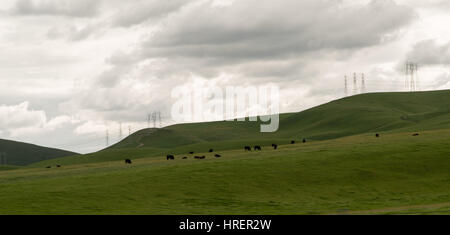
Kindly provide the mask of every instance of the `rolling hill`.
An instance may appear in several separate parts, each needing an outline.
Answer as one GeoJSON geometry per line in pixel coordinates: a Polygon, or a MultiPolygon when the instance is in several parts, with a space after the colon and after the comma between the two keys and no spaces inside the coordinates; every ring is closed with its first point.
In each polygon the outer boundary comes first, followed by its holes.
{"type": "MultiPolygon", "coordinates": [[[[7,140],[0,139],[0,152],[5,154],[8,165],[16,165],[20,166],[27,165],[32,163],[46,160],[56,158],[64,157],[68,156],[77,155],[77,153],[67,151],[58,149],[44,147],[15,141],[7,140]]],[[[6,167],[5,165],[2,169],[7,169],[12,168],[12,166],[6,167]]]]}
{"type": "Polygon", "coordinates": [[[184,154],[190,151],[205,152],[210,148],[217,150],[241,149],[244,144],[269,145],[274,142],[279,143],[288,143],[291,139],[300,140],[305,138],[309,141],[325,140],[348,136],[363,134],[402,132],[411,132],[450,128],[450,90],[443,90],[439,91],[376,93],[363,94],[340,99],[300,112],[280,115],[280,129],[274,133],[261,133],[259,130],[261,122],[228,122],[224,121],[201,123],[180,124],[158,129],[145,129],[138,131],[116,144],[104,150],[94,153],[81,156],[55,160],[64,164],[74,164],[88,162],[97,162],[122,159],[126,157],[137,158],[162,155],[167,153],[184,154]]]}
{"type": "Polygon", "coordinates": [[[390,93],[375,93],[358,95],[337,100],[298,113],[280,114],[280,130],[274,133],[259,133],[259,122],[217,122],[186,124],[181,124],[159,129],[145,129],[136,133],[109,148],[111,149],[141,147],[164,148],[172,148],[184,145],[221,141],[253,139],[298,139],[307,138],[311,140],[323,140],[364,133],[411,130],[415,131],[450,127],[450,89],[445,91],[390,93]]]}

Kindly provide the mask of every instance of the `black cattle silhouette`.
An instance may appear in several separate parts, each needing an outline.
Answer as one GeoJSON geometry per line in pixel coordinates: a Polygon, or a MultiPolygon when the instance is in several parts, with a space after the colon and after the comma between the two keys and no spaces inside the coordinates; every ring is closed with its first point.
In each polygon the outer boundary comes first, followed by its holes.
{"type": "Polygon", "coordinates": [[[58,168],[62,166],[61,165],[57,165],[58,168]]]}
{"type": "Polygon", "coordinates": [[[377,133],[376,132],[375,137],[379,138],[377,137],[379,137],[381,136],[377,133]]]}
{"type": "Polygon", "coordinates": [[[251,151],[251,147],[249,146],[245,146],[244,149],[246,151],[251,151]]]}
{"type": "Polygon", "coordinates": [[[419,133],[414,133],[413,136],[419,136],[419,133]]]}
{"type": "Polygon", "coordinates": [[[213,149],[209,149],[209,152],[213,152],[214,150],[213,149]]]}
{"type": "Polygon", "coordinates": [[[278,146],[277,144],[272,144],[272,147],[276,150],[278,146]]]}
{"type": "Polygon", "coordinates": [[[257,150],[261,150],[261,146],[254,146],[254,150],[256,151],[257,150]]]}
{"type": "Polygon", "coordinates": [[[188,153],[190,154],[194,154],[194,152],[192,151],[190,152],[188,153]]]}
{"type": "Polygon", "coordinates": [[[193,158],[198,159],[205,159],[207,157],[203,156],[196,156],[193,158]]]}
{"type": "Polygon", "coordinates": [[[125,164],[132,164],[132,161],[129,159],[125,159],[125,164]]]}
{"type": "Polygon", "coordinates": [[[182,159],[187,159],[187,157],[183,157],[182,159]]]}
{"type": "Polygon", "coordinates": [[[305,143],[306,143],[306,139],[303,139],[302,142],[305,143]]]}
{"type": "Polygon", "coordinates": [[[172,155],[167,155],[167,160],[173,160],[176,158],[172,155]]]}
{"type": "Polygon", "coordinates": [[[47,166],[46,168],[51,168],[51,166],[47,166]]]}
{"type": "Polygon", "coordinates": [[[217,154],[213,155],[217,158],[221,157],[221,155],[217,154]]]}
{"type": "Polygon", "coordinates": [[[292,139],[291,144],[295,144],[295,141],[293,140],[292,139]]]}

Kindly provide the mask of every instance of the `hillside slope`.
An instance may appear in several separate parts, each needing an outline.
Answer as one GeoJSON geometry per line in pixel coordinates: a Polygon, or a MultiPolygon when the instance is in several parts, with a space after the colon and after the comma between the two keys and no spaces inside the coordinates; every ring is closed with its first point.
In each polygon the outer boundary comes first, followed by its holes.
{"type": "Polygon", "coordinates": [[[116,144],[104,150],[79,157],[72,157],[56,160],[65,164],[106,161],[123,159],[125,157],[138,158],[163,155],[167,153],[180,154],[185,154],[190,151],[201,152],[206,152],[211,148],[218,150],[240,149],[244,145],[256,145],[269,146],[273,143],[284,144],[289,143],[291,139],[300,140],[305,138],[309,141],[324,140],[354,135],[363,134],[402,132],[416,132],[420,131],[450,128],[450,90],[414,92],[377,93],[363,94],[339,99],[298,113],[280,114],[280,129],[274,133],[261,133],[259,130],[261,122],[228,122],[224,121],[216,122],[180,124],[158,129],[145,129],[138,131],[116,144]]]}
{"type": "Polygon", "coordinates": [[[275,139],[284,138],[322,140],[364,133],[394,131],[415,131],[445,128],[450,127],[450,90],[443,91],[384,93],[374,93],[358,95],[337,100],[298,113],[280,114],[280,130],[274,133],[259,133],[259,122],[213,122],[175,125],[160,129],[145,129],[137,132],[115,145],[110,147],[111,149],[140,147],[167,148],[172,148],[184,145],[200,143],[241,139],[261,139],[268,138],[275,139]]]}
{"type": "Polygon", "coordinates": [[[5,154],[8,165],[25,165],[45,160],[62,157],[68,156],[77,155],[77,153],[67,151],[58,149],[50,148],[19,142],[7,140],[0,139],[0,152],[5,154]]]}

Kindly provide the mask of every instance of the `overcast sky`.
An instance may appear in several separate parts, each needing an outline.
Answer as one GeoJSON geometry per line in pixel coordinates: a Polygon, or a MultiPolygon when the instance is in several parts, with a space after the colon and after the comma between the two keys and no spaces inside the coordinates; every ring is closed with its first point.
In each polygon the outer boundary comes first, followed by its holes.
{"type": "Polygon", "coordinates": [[[281,89],[281,112],[299,111],[344,96],[344,75],[366,73],[366,91],[404,91],[403,63],[407,60],[419,63],[420,90],[450,89],[450,75],[448,68],[450,61],[450,0],[375,0],[371,1],[307,0],[129,0],[2,0],[0,8],[0,138],[22,141],[86,153],[105,147],[105,130],[109,129],[111,143],[119,140],[119,125],[121,121],[125,137],[128,133],[128,125],[134,131],[147,126],[146,114],[154,110],[161,110],[164,125],[172,124],[170,117],[170,108],[174,100],[169,97],[173,86],[200,81],[221,86],[236,85],[254,85],[270,82],[276,83],[281,89]]]}

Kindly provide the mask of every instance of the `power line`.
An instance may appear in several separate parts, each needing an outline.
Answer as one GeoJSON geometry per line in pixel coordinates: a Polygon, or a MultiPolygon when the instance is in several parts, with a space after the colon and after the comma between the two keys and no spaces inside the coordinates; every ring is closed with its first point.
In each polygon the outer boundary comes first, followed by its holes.
{"type": "Polygon", "coordinates": [[[108,148],[109,144],[109,130],[106,130],[106,145],[108,148]]]}

